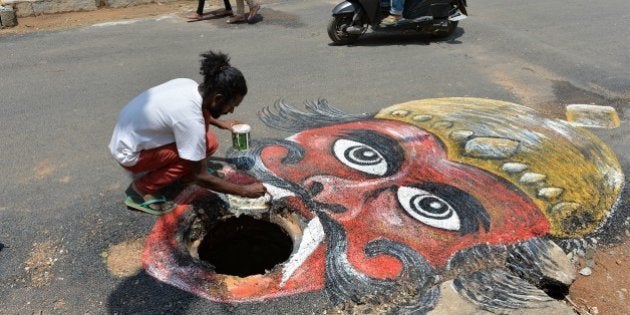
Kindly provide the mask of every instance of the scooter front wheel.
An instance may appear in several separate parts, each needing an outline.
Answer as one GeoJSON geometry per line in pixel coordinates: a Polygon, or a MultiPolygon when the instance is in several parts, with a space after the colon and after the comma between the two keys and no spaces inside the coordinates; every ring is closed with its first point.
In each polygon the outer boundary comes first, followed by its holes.
{"type": "Polygon", "coordinates": [[[352,34],[347,32],[347,28],[352,24],[353,15],[351,14],[334,15],[328,24],[327,30],[330,38],[334,44],[339,45],[344,45],[349,44],[357,40],[361,35],[361,33],[357,34],[352,34]]]}

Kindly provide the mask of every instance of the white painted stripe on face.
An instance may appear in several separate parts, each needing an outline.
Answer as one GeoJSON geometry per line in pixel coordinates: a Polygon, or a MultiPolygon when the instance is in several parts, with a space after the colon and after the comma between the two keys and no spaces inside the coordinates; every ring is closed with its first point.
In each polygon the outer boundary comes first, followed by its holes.
{"type": "Polygon", "coordinates": [[[321,223],[317,217],[316,217],[310,221],[304,231],[298,251],[291,257],[288,263],[286,263],[283,269],[283,273],[280,287],[283,287],[288,280],[293,274],[322,242],[324,240],[325,234],[321,223]]]}
{"type": "Polygon", "coordinates": [[[263,183],[267,190],[267,192],[272,198],[273,199],[279,199],[285,197],[294,196],[296,195],[292,192],[286,189],[280,188],[273,185],[267,183],[263,183]]]}

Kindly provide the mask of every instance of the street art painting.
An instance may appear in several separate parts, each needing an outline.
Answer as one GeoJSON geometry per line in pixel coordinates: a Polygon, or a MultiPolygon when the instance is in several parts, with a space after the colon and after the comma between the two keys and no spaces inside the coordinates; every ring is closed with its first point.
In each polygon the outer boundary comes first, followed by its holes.
{"type": "Polygon", "coordinates": [[[473,98],[443,98],[414,101],[386,107],[374,114],[347,114],[321,100],[301,110],[280,102],[260,112],[261,121],[273,128],[294,134],[286,139],[254,139],[248,151],[228,151],[226,159],[236,166],[222,165],[217,173],[234,182],[246,182],[254,177],[264,182],[270,195],[266,208],[252,206],[248,215],[280,225],[292,241],[285,259],[248,277],[225,274],[199,256],[200,247],[211,228],[226,218],[243,215],[232,210],[230,199],[194,186],[183,191],[176,200],[181,206],[158,220],[145,245],[142,262],[150,275],[211,301],[236,303],[261,301],[308,292],[324,292],[336,306],[389,304],[388,311],[398,313],[470,313],[482,310],[499,313],[522,309],[563,310],[564,305],[555,299],[565,293],[575,277],[575,268],[567,255],[578,250],[595,237],[616,212],[625,178],[613,152],[589,131],[563,120],[546,118],[528,107],[506,102],[473,98]]]}

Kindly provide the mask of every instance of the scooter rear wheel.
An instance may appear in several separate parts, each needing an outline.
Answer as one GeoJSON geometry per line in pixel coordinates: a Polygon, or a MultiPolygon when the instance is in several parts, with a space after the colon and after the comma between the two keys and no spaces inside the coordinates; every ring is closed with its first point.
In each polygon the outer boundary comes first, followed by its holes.
{"type": "Polygon", "coordinates": [[[337,15],[332,17],[328,24],[327,30],[330,38],[334,44],[339,45],[344,45],[349,44],[356,41],[362,34],[349,34],[346,30],[352,23],[353,14],[344,14],[342,15],[337,15]]]}

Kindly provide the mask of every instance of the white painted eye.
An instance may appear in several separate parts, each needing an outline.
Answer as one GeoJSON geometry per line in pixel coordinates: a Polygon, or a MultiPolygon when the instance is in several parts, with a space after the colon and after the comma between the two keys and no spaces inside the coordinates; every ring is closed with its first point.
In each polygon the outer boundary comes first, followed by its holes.
{"type": "Polygon", "coordinates": [[[424,190],[413,187],[400,187],[397,191],[397,197],[399,202],[407,213],[421,222],[430,226],[442,229],[456,231],[460,229],[460,220],[455,210],[444,200],[424,190]]]}
{"type": "Polygon", "coordinates": [[[338,139],[333,146],[333,151],[336,157],[344,164],[352,168],[368,174],[383,176],[387,171],[387,162],[379,152],[368,145],[355,141],[344,139],[338,139]]]}

